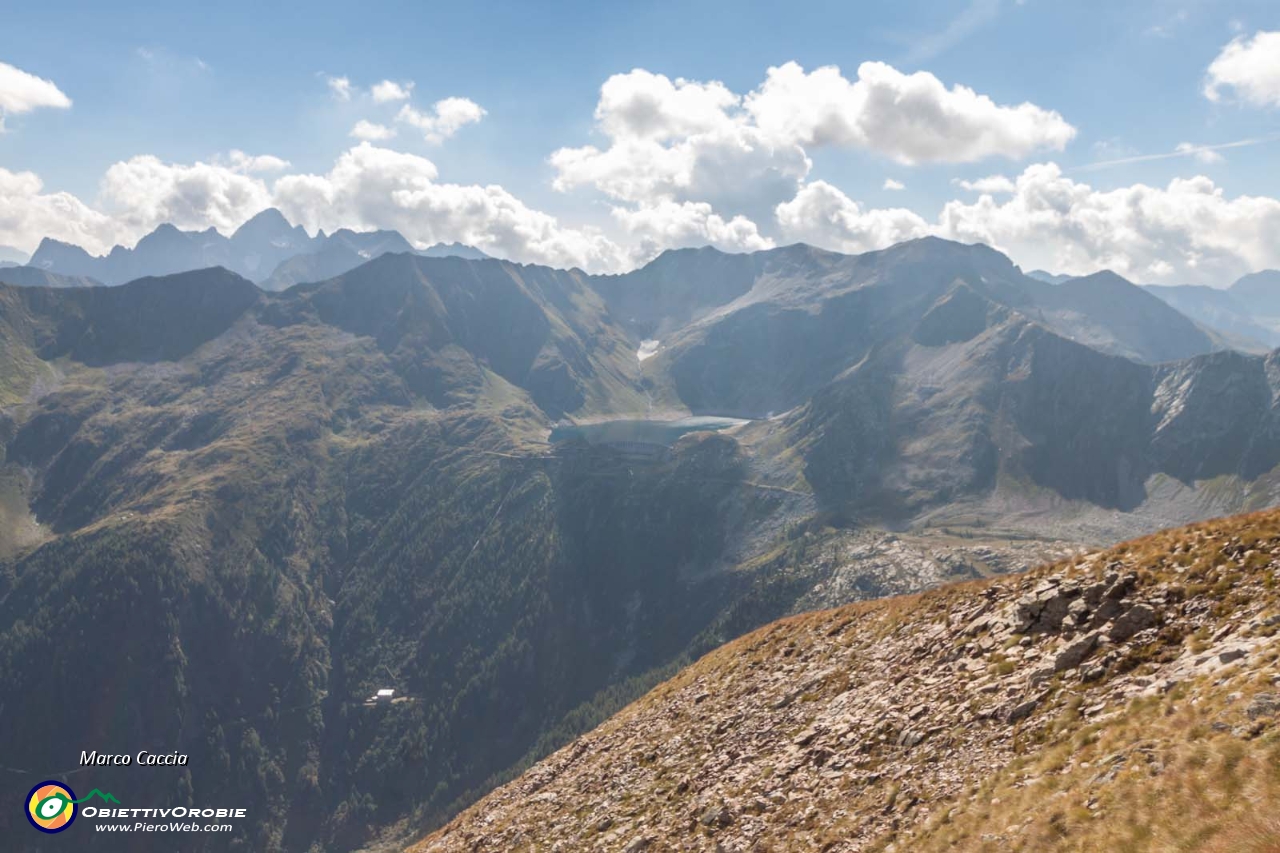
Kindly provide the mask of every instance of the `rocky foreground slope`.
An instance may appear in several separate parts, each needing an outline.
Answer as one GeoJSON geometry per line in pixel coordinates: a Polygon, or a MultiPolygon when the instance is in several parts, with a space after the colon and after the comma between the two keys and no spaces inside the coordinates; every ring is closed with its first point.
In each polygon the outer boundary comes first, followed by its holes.
{"type": "Polygon", "coordinates": [[[862,603],[779,621],[720,649],[482,801],[412,849],[420,853],[452,851],[933,851],[1150,850],[1275,851],[1280,845],[1280,598],[1280,511],[1273,510],[1173,530],[1015,576],[948,586],[915,596],[862,603]]]}

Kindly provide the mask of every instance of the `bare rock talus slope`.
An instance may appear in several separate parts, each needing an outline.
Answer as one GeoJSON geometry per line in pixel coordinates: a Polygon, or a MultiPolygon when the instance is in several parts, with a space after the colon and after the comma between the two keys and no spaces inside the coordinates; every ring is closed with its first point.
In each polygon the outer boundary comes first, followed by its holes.
{"type": "Polygon", "coordinates": [[[921,595],[853,605],[776,622],[712,653],[605,724],[500,788],[414,848],[415,852],[554,850],[698,851],[1165,850],[1261,851],[1279,849],[1280,823],[1265,806],[1280,794],[1280,592],[1280,512],[1272,511],[1170,531],[1016,576],[944,587],[921,595]]]}

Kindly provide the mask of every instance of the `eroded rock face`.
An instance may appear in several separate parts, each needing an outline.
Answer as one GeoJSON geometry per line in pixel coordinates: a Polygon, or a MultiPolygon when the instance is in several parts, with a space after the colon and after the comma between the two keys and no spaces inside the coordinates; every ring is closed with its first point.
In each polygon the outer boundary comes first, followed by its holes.
{"type": "Polygon", "coordinates": [[[1117,642],[1126,640],[1138,633],[1154,626],[1158,623],[1159,619],[1155,611],[1143,604],[1135,604],[1115,620],[1110,629],[1108,635],[1111,640],[1117,642]]]}
{"type": "MultiPolygon", "coordinates": [[[[715,652],[597,729],[493,793],[414,849],[420,853],[508,851],[517,849],[722,851],[912,849],[912,841],[942,814],[968,808],[973,790],[1061,725],[1100,726],[1128,714],[1138,696],[1170,697],[1180,685],[1188,701],[1229,678],[1280,685],[1280,594],[1270,587],[1280,566],[1280,532],[1264,542],[1244,543],[1217,522],[1179,532],[1180,540],[1153,550],[1129,545],[1015,576],[800,616],[767,627],[715,652]]],[[[1216,729],[1247,740],[1280,724],[1280,700],[1273,688],[1234,701],[1233,718],[1216,729]]],[[[1102,760],[1086,772],[1092,786],[1115,785],[1136,767],[1146,777],[1163,772],[1164,758],[1146,743],[1102,760]]]]}
{"type": "Polygon", "coordinates": [[[1121,604],[1137,580],[1132,573],[1122,576],[1109,567],[1102,580],[1092,583],[1084,583],[1076,580],[1051,577],[1040,583],[1035,589],[1019,598],[1009,624],[1015,633],[1026,633],[1072,631],[1087,627],[1095,630],[1125,611],[1121,604]]]}
{"type": "Polygon", "coordinates": [[[1054,660],[1054,672],[1059,673],[1079,666],[1093,651],[1097,647],[1101,634],[1095,631],[1088,634],[1072,643],[1058,653],[1054,660]]]}

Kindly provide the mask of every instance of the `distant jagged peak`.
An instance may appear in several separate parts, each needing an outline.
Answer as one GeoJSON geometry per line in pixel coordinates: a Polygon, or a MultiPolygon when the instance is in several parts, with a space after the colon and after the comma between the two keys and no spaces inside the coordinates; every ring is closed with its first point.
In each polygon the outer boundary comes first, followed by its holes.
{"type": "Polygon", "coordinates": [[[298,227],[291,223],[278,208],[271,207],[261,211],[243,223],[232,235],[233,239],[244,234],[254,233],[291,231],[298,227]]]}
{"type": "Polygon", "coordinates": [[[471,260],[486,260],[492,257],[481,250],[469,245],[457,241],[448,243],[439,242],[416,252],[423,257],[458,257],[471,260]]]}
{"type": "MultiPolygon", "coordinates": [[[[136,252],[150,246],[164,246],[180,244],[189,241],[194,237],[206,237],[214,235],[220,236],[216,229],[210,228],[203,232],[199,231],[185,231],[170,223],[162,223],[149,233],[141,238],[132,250],[136,252]]],[[[118,245],[112,248],[112,254],[122,251],[130,251],[126,248],[118,245]]]]}
{"type": "Polygon", "coordinates": [[[1069,277],[1063,281],[1064,285],[1080,287],[1085,286],[1116,286],[1139,287],[1123,276],[1110,269],[1103,269],[1096,272],[1082,276],[1069,277]]]}
{"type": "Polygon", "coordinates": [[[76,252],[86,256],[93,257],[84,249],[76,244],[45,236],[41,241],[32,257],[32,262],[43,253],[48,252],[76,252]]]}
{"type": "Polygon", "coordinates": [[[1058,285],[1075,278],[1073,275],[1064,273],[1052,273],[1043,269],[1036,269],[1025,273],[1029,277],[1049,284],[1058,285]]]}
{"type": "Polygon", "coordinates": [[[345,227],[336,230],[326,238],[327,242],[342,242],[347,243],[358,242],[363,243],[387,241],[401,244],[405,247],[401,251],[412,251],[414,246],[399,232],[392,229],[376,229],[365,231],[359,231],[345,227]]]}

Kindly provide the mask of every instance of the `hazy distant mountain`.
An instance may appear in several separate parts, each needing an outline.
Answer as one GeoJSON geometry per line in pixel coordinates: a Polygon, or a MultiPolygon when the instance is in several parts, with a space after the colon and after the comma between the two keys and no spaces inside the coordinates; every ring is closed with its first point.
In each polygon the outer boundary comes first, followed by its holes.
{"type": "Polygon", "coordinates": [[[0,268],[0,283],[29,287],[53,287],[57,288],[74,287],[102,287],[102,282],[86,277],[61,275],[31,266],[13,266],[0,268]]]}
{"type": "Polygon", "coordinates": [[[1240,291],[1196,285],[1178,285],[1174,286],[1146,285],[1145,289],[1185,315],[1203,325],[1221,332],[1239,348],[1250,350],[1265,349],[1280,346],[1280,331],[1259,321],[1259,313],[1250,308],[1251,300],[1240,291]]]}
{"type": "Polygon", "coordinates": [[[30,265],[48,271],[64,275],[86,276],[96,272],[100,278],[108,269],[107,256],[97,257],[91,255],[80,247],[51,238],[46,237],[40,243],[30,261],[30,265]]]}
{"type": "Polygon", "coordinates": [[[1280,271],[1268,270],[1244,276],[1227,289],[1190,285],[1170,286],[1148,285],[1145,289],[1200,324],[1218,331],[1236,348],[1255,351],[1280,345],[1280,271]]]}
{"type": "Polygon", "coordinates": [[[344,273],[386,253],[410,253],[425,257],[456,257],[478,260],[489,258],[485,253],[459,243],[434,245],[424,250],[417,250],[397,231],[354,232],[348,229],[341,229],[326,237],[323,233],[317,236],[312,250],[292,257],[278,265],[269,277],[260,283],[263,288],[269,290],[283,290],[297,283],[321,281],[344,273]]]}
{"type": "Polygon", "coordinates": [[[292,226],[278,210],[268,208],[247,221],[228,238],[226,267],[252,280],[260,280],[271,273],[280,263],[298,253],[312,250],[315,243],[302,226],[292,226]]]}
{"type": "Polygon", "coordinates": [[[1067,274],[1055,274],[1041,269],[1037,269],[1026,273],[1027,276],[1054,285],[1061,284],[1075,277],[1067,274]]]}
{"type": "Polygon", "coordinates": [[[319,234],[308,251],[294,255],[278,264],[261,283],[262,288],[269,290],[283,290],[299,282],[321,281],[344,273],[370,260],[388,252],[400,253],[413,251],[413,247],[396,231],[356,232],[342,229],[329,236],[319,234]]]}
{"type": "Polygon", "coordinates": [[[428,257],[456,257],[473,260],[481,260],[491,257],[482,251],[473,247],[458,242],[448,243],[438,243],[416,252],[419,256],[428,257]]]}
{"type": "Polygon", "coordinates": [[[1265,270],[1242,277],[1229,288],[1230,293],[1253,314],[1273,318],[1280,318],[1280,270],[1265,270]]]}
{"type": "MultiPolygon", "coordinates": [[[[204,231],[183,231],[165,223],[143,238],[131,250],[117,245],[108,255],[96,257],[77,246],[46,237],[30,260],[30,266],[65,276],[92,278],[110,286],[141,278],[220,266],[259,283],[266,290],[282,290],[302,281],[319,281],[339,275],[383,254],[417,251],[402,235],[394,231],[356,232],[344,228],[329,236],[321,232],[311,238],[302,226],[291,225],[277,209],[267,209],[254,216],[227,238],[211,228],[204,231]]],[[[429,257],[449,256],[482,259],[488,256],[474,248],[456,243],[438,244],[416,253],[429,257]]]]}
{"type": "Polygon", "coordinates": [[[23,251],[7,245],[0,245],[0,266],[19,266],[27,264],[30,258],[29,254],[23,251]]]}
{"type": "Polygon", "coordinates": [[[143,237],[133,249],[116,246],[107,256],[95,257],[76,246],[48,238],[42,241],[30,262],[31,266],[60,274],[92,277],[112,286],[143,277],[221,266],[249,278],[263,277],[282,260],[310,248],[312,240],[301,227],[291,226],[278,211],[271,209],[258,214],[243,225],[228,239],[212,228],[201,231],[183,231],[167,223],[143,237]]]}

